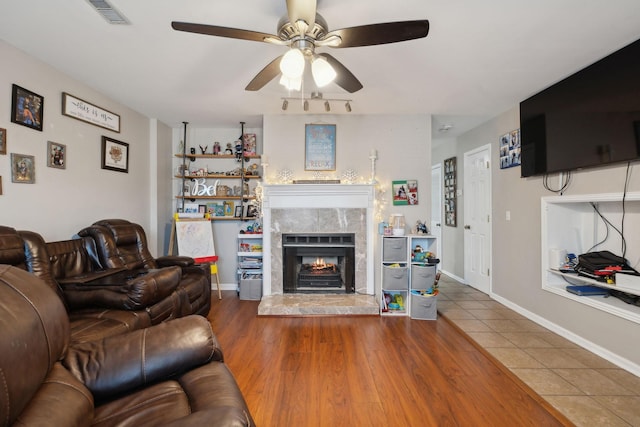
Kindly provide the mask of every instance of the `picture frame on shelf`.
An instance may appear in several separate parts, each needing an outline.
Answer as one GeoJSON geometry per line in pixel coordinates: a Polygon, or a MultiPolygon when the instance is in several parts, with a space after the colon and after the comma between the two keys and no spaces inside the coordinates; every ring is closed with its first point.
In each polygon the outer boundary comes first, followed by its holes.
{"type": "Polygon", "coordinates": [[[43,126],[44,97],[13,83],[12,88],[12,97],[11,122],[37,130],[42,132],[43,126]]]}
{"type": "Polygon", "coordinates": [[[235,207],[234,217],[236,218],[240,218],[242,217],[243,209],[242,205],[239,205],[235,207]]]}
{"type": "Polygon", "coordinates": [[[11,160],[12,182],[18,183],[35,184],[35,160],[34,156],[21,154],[11,153],[11,160]]]}
{"type": "Polygon", "coordinates": [[[223,206],[224,216],[232,216],[234,213],[234,202],[229,200],[227,200],[223,202],[223,206]]]}
{"type": "Polygon", "coordinates": [[[106,136],[102,136],[101,167],[103,169],[126,173],[128,173],[129,167],[129,144],[121,141],[116,140],[106,136]]]}
{"type": "Polygon", "coordinates": [[[7,133],[6,129],[2,128],[0,128],[0,155],[6,155],[7,153],[7,133]]]}
{"type": "Polygon", "coordinates": [[[336,124],[305,124],[305,170],[310,171],[336,171],[336,124]]]}
{"type": "Polygon", "coordinates": [[[256,218],[258,215],[258,207],[252,204],[248,204],[246,207],[246,211],[245,216],[247,218],[256,218]]]}
{"type": "Polygon", "coordinates": [[[58,143],[51,141],[47,141],[47,166],[49,167],[61,169],[66,169],[66,164],[67,152],[66,145],[58,143]]]}
{"type": "Polygon", "coordinates": [[[112,112],[95,105],[63,91],[62,96],[62,114],[69,117],[97,126],[119,133],[120,133],[120,116],[112,112]]]}

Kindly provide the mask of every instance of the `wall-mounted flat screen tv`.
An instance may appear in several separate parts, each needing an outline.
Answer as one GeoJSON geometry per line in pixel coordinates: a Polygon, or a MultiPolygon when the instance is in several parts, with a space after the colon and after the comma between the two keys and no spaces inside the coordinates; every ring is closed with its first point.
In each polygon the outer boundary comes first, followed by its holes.
{"type": "Polygon", "coordinates": [[[573,170],[640,159],[640,39],[520,103],[521,149],[521,176],[525,177],[573,170]]]}

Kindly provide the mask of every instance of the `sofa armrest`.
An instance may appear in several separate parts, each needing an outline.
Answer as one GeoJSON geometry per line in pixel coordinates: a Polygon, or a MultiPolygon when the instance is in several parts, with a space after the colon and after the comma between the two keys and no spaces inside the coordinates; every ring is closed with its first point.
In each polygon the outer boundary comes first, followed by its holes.
{"type": "Polygon", "coordinates": [[[90,390],[96,399],[102,399],[121,394],[160,380],[165,380],[211,361],[223,361],[222,351],[207,319],[198,315],[192,315],[169,321],[147,328],[90,342],[81,343],[70,348],[62,363],[70,371],[90,390]]]}
{"type": "Polygon", "coordinates": [[[139,310],[150,306],[169,296],[179,285],[182,275],[181,267],[174,266],[146,272],[131,278],[112,275],[87,282],[79,280],[75,283],[71,277],[60,283],[69,309],[76,309],[90,307],[101,307],[128,310],[139,310]]]}
{"type": "Polygon", "coordinates": [[[195,261],[193,258],[185,256],[174,256],[168,255],[170,256],[164,256],[156,258],[156,262],[159,267],[175,266],[186,267],[194,265],[195,261]]]}

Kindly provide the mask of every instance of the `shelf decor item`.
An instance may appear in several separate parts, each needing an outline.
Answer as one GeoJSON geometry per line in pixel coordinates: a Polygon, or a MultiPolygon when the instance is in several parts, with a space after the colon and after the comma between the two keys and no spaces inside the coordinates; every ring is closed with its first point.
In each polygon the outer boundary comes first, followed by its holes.
{"type": "Polygon", "coordinates": [[[12,84],[12,99],[11,122],[18,124],[40,131],[43,129],[43,120],[44,98],[41,96],[17,85],[12,84]]]}
{"type": "Polygon", "coordinates": [[[129,144],[124,142],[119,141],[110,138],[106,136],[102,136],[101,164],[101,168],[104,169],[121,172],[128,173],[129,165],[129,144]]]}
{"type": "Polygon", "coordinates": [[[11,158],[12,182],[17,183],[26,183],[31,184],[35,183],[35,161],[34,156],[12,153],[11,158]]]}
{"type": "Polygon", "coordinates": [[[62,114],[75,119],[97,126],[119,133],[120,133],[120,116],[67,93],[63,91],[62,96],[62,114]]]}
{"type": "Polygon", "coordinates": [[[336,124],[305,124],[305,170],[310,171],[336,171],[336,124]]]}

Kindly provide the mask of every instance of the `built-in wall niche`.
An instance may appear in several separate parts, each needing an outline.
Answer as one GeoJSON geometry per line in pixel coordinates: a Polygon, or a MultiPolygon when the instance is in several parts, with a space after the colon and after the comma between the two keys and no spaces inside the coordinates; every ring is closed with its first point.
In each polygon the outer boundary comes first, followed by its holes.
{"type": "Polygon", "coordinates": [[[591,284],[606,288],[622,290],[640,296],[640,289],[621,288],[615,285],[589,279],[572,273],[564,274],[558,271],[558,253],[572,253],[576,255],[593,251],[608,250],[617,255],[623,256],[622,238],[614,228],[624,232],[626,247],[625,257],[632,268],[640,269],[640,241],[637,237],[640,227],[640,193],[627,193],[623,210],[623,195],[619,193],[608,193],[573,196],[563,196],[545,197],[541,200],[542,286],[544,290],[635,322],[640,324],[640,307],[626,303],[620,299],[614,297],[594,296],[578,296],[566,291],[566,286],[574,284],[591,284]],[[606,224],[604,218],[611,224],[606,224]],[[624,217],[624,228],[622,223],[624,217]]]}

